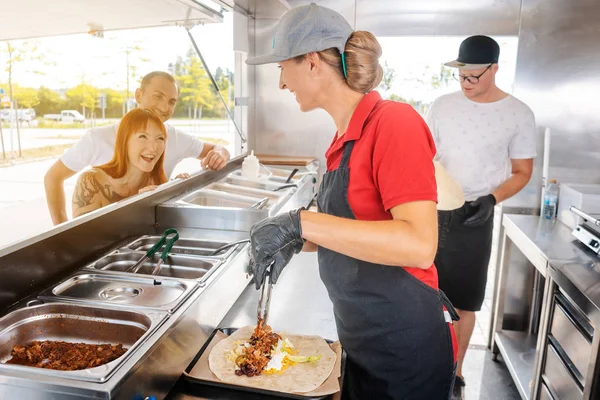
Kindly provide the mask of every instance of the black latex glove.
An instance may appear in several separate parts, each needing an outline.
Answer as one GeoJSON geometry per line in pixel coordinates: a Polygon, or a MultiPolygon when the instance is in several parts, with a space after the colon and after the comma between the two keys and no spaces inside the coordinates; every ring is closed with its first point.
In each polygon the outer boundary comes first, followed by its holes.
{"type": "Polygon", "coordinates": [[[256,289],[260,289],[264,280],[267,269],[273,262],[271,269],[271,282],[275,284],[282,270],[289,262],[294,254],[299,253],[302,249],[304,242],[302,238],[302,233],[300,219],[300,212],[303,208],[273,217],[267,218],[251,227],[250,234],[251,255],[253,261],[250,266],[255,280],[256,289]]]}
{"type": "Polygon", "coordinates": [[[473,227],[482,225],[492,217],[496,201],[495,197],[491,193],[489,195],[477,198],[474,202],[469,205],[471,210],[476,209],[475,213],[465,220],[463,224],[466,226],[470,226],[473,227]]]}

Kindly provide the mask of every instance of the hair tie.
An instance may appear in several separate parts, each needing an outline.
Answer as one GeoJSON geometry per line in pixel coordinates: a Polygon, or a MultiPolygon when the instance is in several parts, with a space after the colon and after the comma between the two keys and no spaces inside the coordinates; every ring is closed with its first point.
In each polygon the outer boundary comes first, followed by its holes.
{"type": "Polygon", "coordinates": [[[347,73],[345,59],[345,52],[342,52],[341,55],[341,59],[343,70],[344,78],[347,79],[347,73]]]}

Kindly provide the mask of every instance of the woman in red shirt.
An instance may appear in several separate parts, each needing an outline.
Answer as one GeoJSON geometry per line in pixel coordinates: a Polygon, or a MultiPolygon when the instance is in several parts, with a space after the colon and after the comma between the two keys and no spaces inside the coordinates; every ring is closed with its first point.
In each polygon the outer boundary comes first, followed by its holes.
{"type": "Polygon", "coordinates": [[[407,104],[383,100],[373,89],[381,82],[382,69],[378,61],[382,49],[373,35],[363,31],[354,32],[345,19],[333,10],[312,4],[290,10],[279,22],[273,41],[274,53],[248,60],[248,64],[278,63],[281,70],[280,87],[293,93],[303,112],[321,108],[330,114],[338,128],[327,154],[327,168],[317,197],[319,213],[297,210],[264,220],[250,230],[255,285],[259,289],[271,264],[271,281],[275,283],[280,273],[294,254],[300,251],[318,251],[320,274],[332,300],[339,339],[348,354],[343,399],[448,399],[454,380],[455,358],[454,334],[449,311],[454,310],[438,289],[437,274],[433,261],[437,246],[436,185],[433,160],[435,148],[430,132],[421,117],[407,104]]]}

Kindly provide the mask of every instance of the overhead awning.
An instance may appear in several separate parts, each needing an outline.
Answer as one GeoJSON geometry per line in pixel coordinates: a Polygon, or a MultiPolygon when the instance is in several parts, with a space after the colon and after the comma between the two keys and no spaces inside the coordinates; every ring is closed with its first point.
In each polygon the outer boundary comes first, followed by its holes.
{"type": "Polygon", "coordinates": [[[222,22],[224,10],[229,8],[227,0],[50,0],[3,0],[0,9],[0,41],[82,33],[100,34],[104,31],[179,25],[190,26],[201,24],[222,22]]]}

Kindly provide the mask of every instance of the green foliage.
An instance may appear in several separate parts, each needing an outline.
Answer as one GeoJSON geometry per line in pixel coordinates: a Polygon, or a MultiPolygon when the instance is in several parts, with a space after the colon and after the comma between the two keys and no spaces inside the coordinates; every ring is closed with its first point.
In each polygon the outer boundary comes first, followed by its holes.
{"type": "MultiPolygon", "coordinates": [[[[110,88],[98,88],[90,84],[88,79],[82,74],[80,85],[58,92],[42,86],[38,89],[21,86],[11,81],[13,90],[13,96],[17,99],[19,108],[34,108],[38,117],[43,117],[44,114],[57,114],[66,109],[74,109],[83,112],[84,106],[87,119],[93,115],[97,118],[102,116],[99,100],[99,95],[106,95],[106,105],[105,114],[106,118],[122,118],[128,89],[118,90],[110,88]]],[[[190,49],[185,57],[180,57],[168,68],[178,83],[180,94],[173,116],[179,118],[194,117],[195,113],[199,117],[207,119],[227,118],[226,110],[196,54],[190,49]]],[[[148,71],[141,72],[140,67],[145,60],[139,56],[140,50],[138,45],[124,47],[124,80],[128,76],[130,85],[129,96],[133,96],[134,88],[138,85],[142,75],[148,71]]],[[[228,103],[229,108],[233,110],[233,72],[219,67],[214,76],[220,90],[221,95],[228,103]]],[[[11,49],[12,64],[5,68],[13,68],[28,57],[31,61],[35,56],[36,47],[32,44],[22,44],[18,49],[0,42],[0,51],[3,47],[11,49]],[[34,53],[27,55],[25,49],[34,53]]],[[[10,84],[0,85],[9,94],[10,84]]],[[[50,126],[52,122],[40,122],[42,126],[50,126]]]]}

